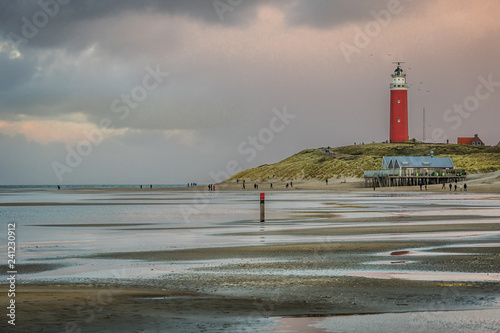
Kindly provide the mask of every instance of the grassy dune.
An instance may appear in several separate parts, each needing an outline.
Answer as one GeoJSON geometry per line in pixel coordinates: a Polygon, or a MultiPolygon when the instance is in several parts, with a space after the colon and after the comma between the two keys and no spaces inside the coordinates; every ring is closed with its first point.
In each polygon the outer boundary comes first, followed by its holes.
{"type": "Polygon", "coordinates": [[[362,178],[364,170],[381,169],[382,156],[429,156],[432,150],[437,157],[451,157],[457,169],[465,169],[470,173],[480,173],[500,170],[500,146],[492,147],[470,146],[451,144],[426,144],[409,142],[398,144],[389,144],[379,143],[331,148],[335,155],[323,154],[324,148],[306,149],[275,164],[265,165],[243,171],[232,176],[225,181],[234,181],[238,179],[243,179],[262,182],[272,178],[276,180],[319,180],[348,177],[362,178]]]}

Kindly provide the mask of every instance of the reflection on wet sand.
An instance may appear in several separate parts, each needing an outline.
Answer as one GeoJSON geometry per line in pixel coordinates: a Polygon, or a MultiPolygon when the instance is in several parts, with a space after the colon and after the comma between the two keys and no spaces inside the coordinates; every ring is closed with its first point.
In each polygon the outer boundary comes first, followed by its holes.
{"type": "Polygon", "coordinates": [[[425,321],[424,327],[441,329],[453,323],[489,332],[498,327],[498,320],[491,317],[500,306],[496,295],[500,294],[500,195],[467,194],[459,197],[449,194],[338,192],[271,192],[266,197],[266,222],[259,223],[259,193],[223,192],[207,195],[187,191],[179,192],[165,190],[152,193],[109,191],[59,193],[27,191],[1,197],[2,213],[6,221],[16,221],[21,234],[18,252],[28,308],[19,310],[21,318],[30,318],[32,332],[37,330],[36,323],[50,317],[54,321],[45,323],[48,330],[61,331],[57,321],[79,316],[75,306],[80,298],[95,295],[94,287],[134,291],[123,293],[83,328],[102,332],[108,326],[155,331],[156,327],[129,314],[139,313],[156,316],[155,323],[176,332],[198,331],[200,327],[215,330],[222,327],[235,331],[314,332],[351,331],[361,332],[378,327],[385,332],[398,331],[396,323],[425,321]],[[59,294],[40,296],[43,289],[65,290],[59,294]],[[475,316],[489,316],[482,327],[475,316]],[[442,310],[451,311],[443,316],[435,314],[442,310]],[[371,320],[375,326],[366,325],[371,320]]]}

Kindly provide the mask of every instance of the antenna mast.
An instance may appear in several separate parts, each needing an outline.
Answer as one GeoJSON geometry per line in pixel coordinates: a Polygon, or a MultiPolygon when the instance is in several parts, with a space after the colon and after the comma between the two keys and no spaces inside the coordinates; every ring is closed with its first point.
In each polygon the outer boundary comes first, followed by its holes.
{"type": "Polygon", "coordinates": [[[425,106],[423,109],[423,141],[425,144],[426,138],[426,133],[425,129],[426,123],[426,119],[425,106]]]}

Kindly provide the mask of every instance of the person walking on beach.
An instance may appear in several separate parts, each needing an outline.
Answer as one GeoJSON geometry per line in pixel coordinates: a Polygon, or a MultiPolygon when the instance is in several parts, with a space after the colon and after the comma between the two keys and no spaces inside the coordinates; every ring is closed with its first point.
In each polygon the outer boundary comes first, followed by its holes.
{"type": "Polygon", "coordinates": [[[467,191],[467,185],[468,184],[464,183],[464,191],[467,191]]]}
{"type": "Polygon", "coordinates": [[[291,180],[290,185],[292,188],[293,186],[293,182],[291,180]]]}
{"type": "Polygon", "coordinates": [[[245,190],[245,183],[243,181],[242,189],[245,190]]]}
{"type": "Polygon", "coordinates": [[[457,184],[454,185],[455,193],[457,190],[457,184]]]}
{"type": "Polygon", "coordinates": [[[452,191],[452,184],[450,182],[449,187],[450,191],[452,191]]]}
{"type": "Polygon", "coordinates": [[[270,189],[274,188],[273,187],[273,184],[271,182],[270,184],[270,189]]]}
{"type": "Polygon", "coordinates": [[[289,184],[289,183],[286,183],[286,187],[288,190],[289,184]]]}

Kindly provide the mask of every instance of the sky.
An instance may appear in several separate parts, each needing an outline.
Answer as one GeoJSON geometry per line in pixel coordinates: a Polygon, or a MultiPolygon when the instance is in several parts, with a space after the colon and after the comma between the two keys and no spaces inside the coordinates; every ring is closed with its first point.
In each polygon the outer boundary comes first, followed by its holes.
{"type": "Polygon", "coordinates": [[[500,142],[500,42],[500,3],[496,0],[370,0],[349,1],[305,0],[252,1],[248,0],[119,0],[97,1],[44,0],[0,1],[0,7],[0,185],[55,184],[155,184],[216,183],[240,170],[276,162],[304,149],[386,141],[389,135],[389,86],[396,62],[400,61],[407,74],[409,109],[409,136],[418,140],[456,143],[457,137],[478,135],[489,146],[500,142]]]}

